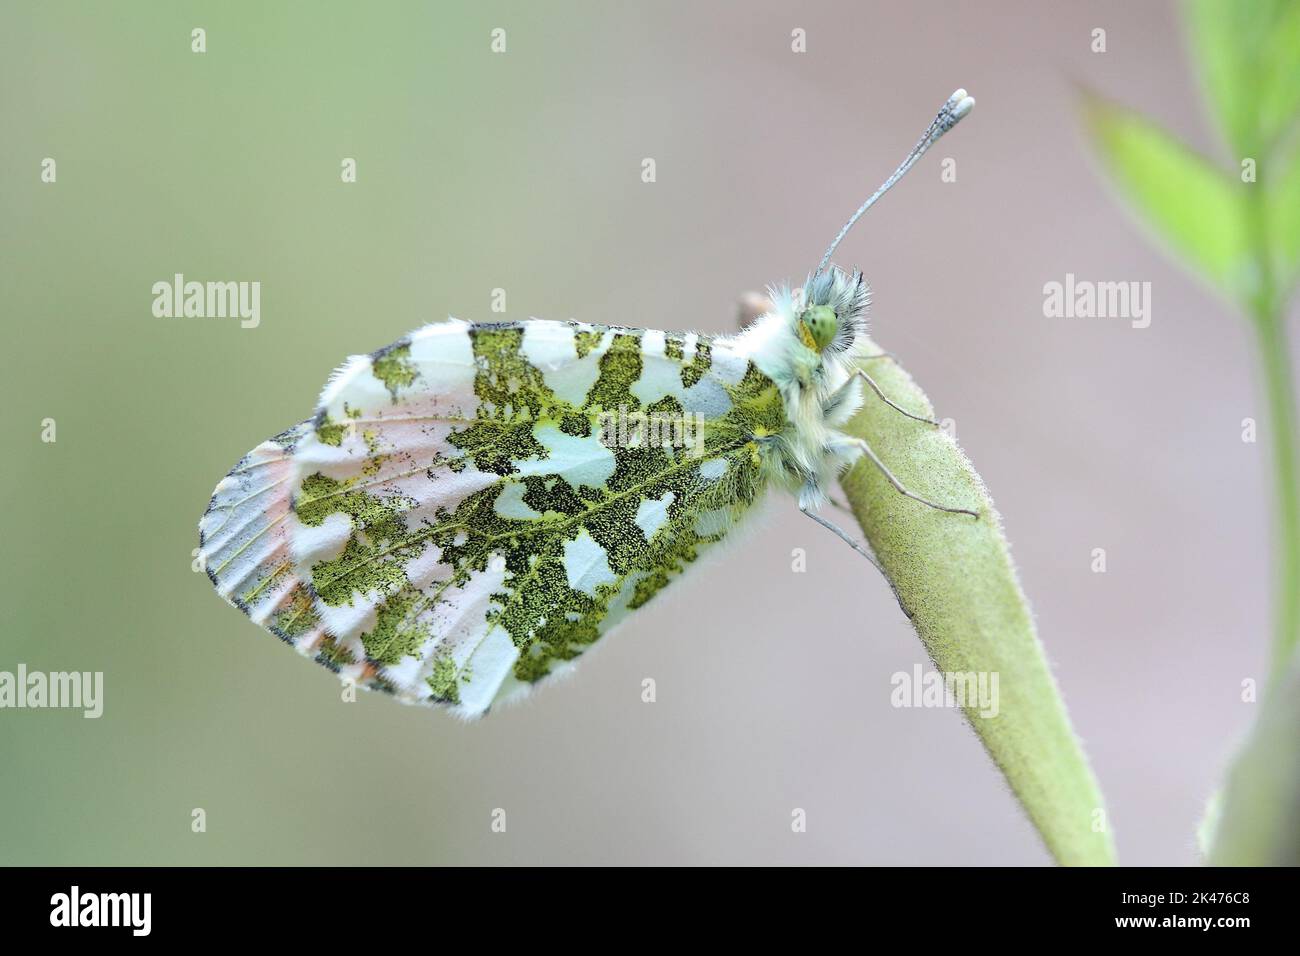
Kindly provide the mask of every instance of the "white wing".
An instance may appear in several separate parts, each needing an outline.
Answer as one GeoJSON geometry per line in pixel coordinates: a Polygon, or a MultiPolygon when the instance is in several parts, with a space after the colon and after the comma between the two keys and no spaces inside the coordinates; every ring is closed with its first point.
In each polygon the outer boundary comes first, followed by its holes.
{"type": "Polygon", "coordinates": [[[325,387],[315,418],[254,449],[218,486],[200,526],[202,556],[218,592],[298,650],[364,686],[391,692],[406,702],[443,703],[467,718],[565,668],[597,638],[676,576],[748,511],[763,486],[750,438],[756,427],[779,428],[783,413],[771,382],[722,343],[657,332],[534,320],[477,326],[455,321],[427,326],[385,350],[350,359],[325,387]],[[621,411],[659,414],[701,429],[681,443],[624,447],[602,425],[621,411]]]}

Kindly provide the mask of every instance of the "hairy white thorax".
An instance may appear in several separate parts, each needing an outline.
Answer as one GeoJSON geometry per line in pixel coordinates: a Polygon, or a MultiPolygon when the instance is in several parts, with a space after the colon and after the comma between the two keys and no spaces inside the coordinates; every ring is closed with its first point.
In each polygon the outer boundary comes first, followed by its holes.
{"type": "Polygon", "coordinates": [[[862,405],[861,383],[854,376],[854,362],[864,353],[871,290],[862,275],[834,268],[810,278],[802,289],[772,288],[769,293],[773,308],[728,342],[737,353],[750,359],[780,390],[788,423],[780,434],[760,438],[760,445],[770,479],[798,496],[801,504],[816,508],[826,501],[826,488],[858,454],[840,429],[862,405]],[[803,315],[812,306],[827,306],[835,313],[836,333],[826,347],[818,348],[804,324],[803,315]]]}

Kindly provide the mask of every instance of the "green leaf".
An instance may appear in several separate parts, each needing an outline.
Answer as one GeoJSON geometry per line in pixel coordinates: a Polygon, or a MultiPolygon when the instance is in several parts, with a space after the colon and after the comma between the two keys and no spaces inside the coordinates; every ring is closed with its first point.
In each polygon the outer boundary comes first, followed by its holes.
{"type": "Polygon", "coordinates": [[[1145,223],[1192,268],[1236,302],[1248,301],[1257,280],[1246,223],[1246,190],[1255,187],[1221,171],[1145,117],[1090,94],[1085,94],[1085,116],[1093,142],[1109,173],[1145,223]]]}
{"type": "MultiPolygon", "coordinates": [[[[953,439],[936,427],[909,419],[868,393],[867,402],[845,431],[866,440],[904,484],[917,493],[949,505],[977,509],[980,519],[937,511],[899,494],[870,462],[859,463],[841,481],[847,499],[921,641],[938,669],[945,673],[982,672],[999,675],[997,716],[982,716],[978,707],[962,708],[967,719],[1004,776],[1055,859],[1065,865],[1112,865],[1116,860],[1102,798],[1050,672],[997,515],[983,483],[953,439]]],[[[927,397],[894,361],[872,361],[868,371],[890,398],[914,413],[933,414],[927,397]]]]}
{"type": "Polygon", "coordinates": [[[1292,0],[1286,0],[1267,30],[1265,48],[1262,59],[1267,68],[1260,71],[1261,81],[1259,118],[1260,130],[1266,150],[1270,150],[1294,127],[1300,111],[1300,4],[1292,0]]]}
{"type": "Polygon", "coordinates": [[[1295,121],[1300,105],[1300,5],[1293,0],[1198,0],[1189,8],[1193,48],[1201,67],[1204,86],[1236,159],[1251,157],[1261,161],[1295,121]]]}
{"type": "Polygon", "coordinates": [[[1239,157],[1256,153],[1258,145],[1258,124],[1248,65],[1249,37],[1254,33],[1247,18],[1253,15],[1253,8],[1223,0],[1198,0],[1190,5],[1188,13],[1195,59],[1199,63],[1205,91],[1229,145],[1239,157]]]}
{"type": "Polygon", "coordinates": [[[1300,274],[1300,149],[1298,149],[1275,179],[1266,174],[1263,179],[1267,192],[1266,213],[1269,242],[1273,255],[1274,267],[1279,283],[1284,289],[1292,284],[1300,274]]]}

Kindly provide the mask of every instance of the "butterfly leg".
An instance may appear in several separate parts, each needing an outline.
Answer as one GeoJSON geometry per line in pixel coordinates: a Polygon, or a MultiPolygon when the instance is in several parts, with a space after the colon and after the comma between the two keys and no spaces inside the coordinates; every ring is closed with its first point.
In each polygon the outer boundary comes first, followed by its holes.
{"type": "MultiPolygon", "coordinates": [[[[939,427],[939,422],[933,419],[911,413],[888,398],[875,380],[864,370],[859,368],[823,402],[823,412],[828,415],[834,414],[848,397],[857,378],[863,379],[883,402],[906,417],[939,427]]],[[[892,353],[880,353],[879,355],[865,356],[864,359],[893,358],[892,353]]]]}
{"type": "Polygon", "coordinates": [[[957,513],[966,514],[978,519],[980,513],[964,508],[948,507],[925,498],[907,489],[901,482],[888,468],[864,439],[847,437],[844,440],[872,462],[895,490],[906,497],[913,499],[934,509],[950,513],[957,513]]]}
{"type": "Polygon", "coordinates": [[[800,511],[819,525],[833,533],[871,563],[886,581],[900,607],[909,619],[913,616],[904,604],[896,587],[876,557],[870,550],[832,522],[822,517],[805,502],[799,504],[800,511]]]}
{"type": "Polygon", "coordinates": [[[852,382],[854,378],[860,377],[864,380],[882,401],[892,408],[909,418],[939,427],[939,422],[933,419],[911,413],[888,398],[880,387],[865,370],[859,368],[848,381],[852,382]]]}
{"type": "Polygon", "coordinates": [[[884,575],[884,570],[878,560],[865,546],[858,542],[848,533],[820,515],[805,503],[800,503],[799,507],[801,512],[823,527],[835,534],[857,552],[869,561],[884,575]]]}

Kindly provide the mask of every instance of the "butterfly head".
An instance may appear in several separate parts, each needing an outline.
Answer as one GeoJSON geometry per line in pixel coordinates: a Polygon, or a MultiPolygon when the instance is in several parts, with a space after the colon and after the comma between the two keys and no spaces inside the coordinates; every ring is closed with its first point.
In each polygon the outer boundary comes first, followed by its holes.
{"type": "Polygon", "coordinates": [[[848,274],[835,266],[809,278],[804,287],[802,297],[795,310],[796,333],[803,344],[815,353],[846,353],[867,333],[867,316],[870,300],[870,288],[860,272],[848,274]]]}

